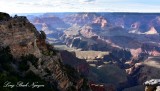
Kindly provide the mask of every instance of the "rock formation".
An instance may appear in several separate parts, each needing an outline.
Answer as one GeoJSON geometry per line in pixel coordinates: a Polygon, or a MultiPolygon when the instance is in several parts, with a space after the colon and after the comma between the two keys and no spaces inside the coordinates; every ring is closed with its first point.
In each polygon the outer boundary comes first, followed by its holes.
{"type": "Polygon", "coordinates": [[[100,25],[101,28],[103,28],[107,26],[107,21],[104,17],[100,16],[95,13],[78,13],[80,14],[75,14],[69,15],[63,18],[65,19],[62,19],[66,22],[68,22],[70,24],[74,24],[78,25],[83,26],[87,24],[93,24],[100,25]]]}
{"type": "MultiPolygon", "coordinates": [[[[59,41],[59,43],[67,45],[68,47],[76,49],[81,51],[77,51],[70,53],[65,51],[61,51],[62,60],[66,64],[75,64],[71,66],[82,72],[86,73],[89,79],[95,83],[90,86],[96,89],[101,89],[101,84],[103,84],[102,88],[104,87],[106,91],[110,86],[112,90],[136,91],[144,89],[143,83],[147,80],[155,78],[159,79],[159,67],[160,45],[160,40],[159,36],[160,24],[159,14],[155,13],[154,14],[148,13],[67,13],[63,15],[61,13],[59,18],[65,23],[69,24],[69,28],[63,28],[60,34],[57,34],[57,32],[49,31],[54,34],[46,36],[54,38],[53,42],[59,41]],[[114,83],[115,79],[117,79],[118,83],[114,83]],[[123,77],[119,76],[121,73],[123,77]],[[74,57],[75,54],[78,58],[74,57]],[[86,65],[87,62],[90,65],[86,65]],[[107,54],[102,54],[107,52],[107,54]],[[69,59],[69,61],[64,59],[69,59]]],[[[44,26],[43,30],[47,32],[52,29],[50,29],[51,26],[47,25],[47,21],[46,20],[44,26]]],[[[53,15],[58,15],[57,13],[53,15]]],[[[45,17],[50,17],[49,15],[45,17]]]]}
{"type": "Polygon", "coordinates": [[[62,62],[61,56],[50,44],[46,43],[45,38],[46,40],[46,36],[44,32],[38,32],[34,26],[29,22],[27,18],[23,16],[19,16],[11,17],[4,13],[0,13],[0,38],[1,36],[0,43],[0,47],[2,47],[2,51],[0,57],[1,58],[2,58],[1,62],[0,67],[2,74],[6,72],[10,73],[9,74],[14,76],[15,75],[9,72],[11,71],[7,71],[6,66],[1,66],[4,65],[12,65],[9,67],[12,67],[16,74],[21,77],[25,77],[28,72],[31,72],[37,76],[41,79],[50,84],[52,88],[51,89],[55,91],[77,91],[80,89],[85,90],[85,88],[83,88],[84,78],[81,77],[79,73],[75,69],[68,65],[64,65],[62,62]],[[2,57],[1,55],[7,55],[14,56],[10,58],[10,60],[2,57]],[[3,50],[4,50],[4,52],[8,50],[10,54],[3,54],[3,50]],[[9,61],[11,63],[5,63],[9,61]],[[14,60],[13,63],[11,60],[14,60]]]}
{"type": "Polygon", "coordinates": [[[146,86],[145,88],[145,91],[160,91],[160,79],[152,79],[147,81],[143,84],[146,86]]]}

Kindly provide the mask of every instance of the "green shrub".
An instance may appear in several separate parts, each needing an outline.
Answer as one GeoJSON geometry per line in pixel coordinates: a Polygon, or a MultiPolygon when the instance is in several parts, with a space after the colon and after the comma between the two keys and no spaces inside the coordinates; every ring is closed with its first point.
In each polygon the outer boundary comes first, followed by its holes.
{"type": "Polygon", "coordinates": [[[11,64],[12,63],[6,63],[2,64],[3,69],[7,71],[8,72],[13,72],[14,70],[14,69],[11,64]]]}
{"type": "Polygon", "coordinates": [[[18,66],[20,71],[27,71],[29,68],[29,64],[28,66],[27,61],[21,61],[20,63],[19,61],[19,66],[18,66]]]}
{"type": "Polygon", "coordinates": [[[9,19],[10,17],[10,15],[6,13],[0,12],[0,20],[9,19]]]}
{"type": "Polygon", "coordinates": [[[42,51],[42,55],[43,54],[47,56],[52,56],[54,54],[53,51],[42,51]]]}
{"type": "Polygon", "coordinates": [[[44,31],[40,31],[41,35],[40,33],[40,39],[46,39],[46,35],[44,31]]]}
{"type": "Polygon", "coordinates": [[[47,68],[43,69],[49,74],[46,75],[51,75],[51,71],[47,68]]]}
{"type": "Polygon", "coordinates": [[[13,57],[10,51],[10,48],[8,47],[4,48],[0,48],[0,62],[1,64],[11,62],[13,59],[13,57]]]}
{"type": "Polygon", "coordinates": [[[37,65],[38,57],[37,59],[34,55],[30,54],[29,55],[23,56],[21,56],[21,61],[19,66],[20,68],[21,69],[25,71],[29,69],[29,66],[27,65],[27,61],[31,62],[33,66],[34,65],[37,69],[38,67],[38,63],[37,65]]]}

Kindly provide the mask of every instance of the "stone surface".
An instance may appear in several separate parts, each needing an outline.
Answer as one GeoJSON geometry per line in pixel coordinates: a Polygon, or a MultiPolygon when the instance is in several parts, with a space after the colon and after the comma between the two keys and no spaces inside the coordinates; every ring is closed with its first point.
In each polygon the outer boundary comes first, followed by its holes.
{"type": "MultiPolygon", "coordinates": [[[[71,88],[70,87],[74,88],[78,91],[80,89],[84,90],[81,88],[83,84],[83,78],[81,77],[79,72],[70,66],[67,66],[62,63],[62,59],[60,54],[56,51],[55,52],[54,47],[49,44],[45,41],[46,38],[44,33],[43,32],[39,33],[36,29],[33,24],[30,23],[26,17],[20,16],[14,16],[16,17],[11,17],[2,19],[0,18],[1,22],[0,20],[0,47],[9,47],[11,51],[11,55],[13,55],[14,59],[15,62],[13,63],[16,67],[14,68],[19,68],[19,62],[20,62],[24,60],[28,61],[24,64],[29,66],[29,70],[28,68],[27,71],[20,72],[22,71],[18,71],[19,74],[24,75],[29,71],[31,71],[35,74],[42,79],[43,79],[49,83],[51,85],[56,85],[53,83],[57,83],[57,88],[61,91],[71,91],[67,89],[71,88]],[[33,58],[33,57],[37,59],[38,60],[31,60],[30,57],[33,58]],[[29,59],[27,59],[29,54],[33,56],[29,56],[29,59]],[[22,56],[24,56],[24,59],[22,59],[22,56]]],[[[4,14],[3,13],[1,14],[0,12],[0,16],[4,14]]],[[[6,71],[3,69],[2,69],[2,70],[6,71]]]]}
{"type": "Polygon", "coordinates": [[[160,91],[159,87],[160,85],[160,79],[153,79],[149,80],[145,82],[144,81],[144,85],[147,87],[145,87],[145,91],[160,91]]]}

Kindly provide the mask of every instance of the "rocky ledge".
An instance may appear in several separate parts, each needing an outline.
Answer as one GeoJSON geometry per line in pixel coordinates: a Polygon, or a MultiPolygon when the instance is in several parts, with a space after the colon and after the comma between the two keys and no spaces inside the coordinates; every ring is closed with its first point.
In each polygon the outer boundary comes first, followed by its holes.
{"type": "Polygon", "coordinates": [[[145,91],[160,91],[160,79],[152,79],[147,81],[143,84],[146,86],[145,88],[145,91]]]}

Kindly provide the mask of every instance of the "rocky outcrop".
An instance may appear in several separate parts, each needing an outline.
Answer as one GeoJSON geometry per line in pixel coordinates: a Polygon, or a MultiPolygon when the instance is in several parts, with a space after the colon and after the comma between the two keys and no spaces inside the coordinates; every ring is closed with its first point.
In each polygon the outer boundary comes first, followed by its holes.
{"type": "MultiPolygon", "coordinates": [[[[13,64],[14,66],[13,70],[17,70],[18,71],[17,75],[22,76],[24,77],[27,73],[31,71],[32,72],[36,75],[42,79],[43,79],[51,85],[61,91],[70,91],[72,90],[77,91],[80,89],[86,89],[82,87],[84,82],[84,78],[81,77],[79,72],[72,67],[68,65],[64,65],[62,62],[61,55],[49,44],[45,42],[46,37],[45,33],[41,31],[41,33],[38,32],[34,26],[30,23],[26,17],[20,16],[16,16],[14,17],[9,18],[0,20],[0,38],[1,36],[0,43],[0,47],[5,47],[9,48],[11,53],[8,54],[13,55],[13,58],[14,59],[10,58],[15,61],[13,62],[9,59],[5,59],[2,61],[6,60],[7,62],[10,61],[12,62],[8,65],[13,64]]],[[[1,65],[0,63],[0,67],[1,71],[6,71],[1,65]]],[[[3,52],[2,55],[4,55],[3,52]]],[[[1,12],[0,15],[1,17],[1,12]]]]}
{"type": "Polygon", "coordinates": [[[139,75],[138,79],[139,83],[142,83],[147,80],[155,78],[155,79],[159,79],[160,75],[159,74],[159,64],[160,66],[159,61],[159,57],[150,57],[144,61],[143,63],[144,67],[141,68],[139,72],[139,75]]]}
{"type": "Polygon", "coordinates": [[[102,88],[105,88],[106,91],[111,91],[122,90],[122,89],[125,83],[126,85],[127,81],[127,75],[124,70],[119,68],[116,64],[109,63],[107,64],[96,67],[94,66],[90,66],[90,72],[88,78],[92,83],[89,85],[93,85],[93,87],[101,88],[100,87],[101,84],[102,88]]]}
{"type": "Polygon", "coordinates": [[[158,34],[155,28],[152,26],[149,31],[145,32],[145,34],[158,34]]]}
{"type": "Polygon", "coordinates": [[[11,18],[9,14],[2,12],[0,12],[1,14],[0,13],[0,18],[1,22],[3,20],[9,20],[7,19],[11,18]]]}
{"type": "MultiPolygon", "coordinates": [[[[60,38],[63,33],[61,32],[70,26],[63,21],[63,20],[58,17],[54,16],[48,16],[42,15],[44,16],[38,16],[33,18],[29,18],[31,23],[33,23],[38,31],[42,31],[41,30],[45,32],[46,33],[48,38],[53,38],[57,40],[59,40],[59,36],[60,38]]],[[[51,41],[55,42],[57,41],[53,40],[51,41]]]]}
{"type": "MultiPolygon", "coordinates": [[[[115,74],[111,74],[110,76],[106,73],[99,75],[101,73],[98,73],[100,69],[102,70],[106,68],[104,66],[110,67],[110,63],[115,65],[107,69],[112,69],[113,72],[115,69],[123,71],[127,77],[127,81],[123,79],[122,83],[116,84],[115,88],[119,90],[131,91],[138,90],[142,90],[143,88],[142,83],[145,81],[159,76],[159,61],[158,63],[159,58],[155,60],[155,56],[160,56],[160,48],[159,50],[160,44],[159,31],[160,27],[159,14],[137,13],[96,13],[98,14],[92,13],[69,13],[59,17],[63,18],[63,22],[70,24],[71,27],[63,30],[61,37],[55,37],[62,40],[60,42],[65,44],[69,47],[81,50],[81,52],[77,51],[78,53],[75,52],[76,56],[81,59],[74,58],[71,54],[64,52],[68,55],[66,56],[62,53],[64,57],[63,60],[67,64],[74,64],[73,67],[79,69],[84,70],[81,72],[86,72],[86,65],[77,61],[83,61],[79,59],[87,60],[89,64],[89,74],[89,78],[94,80],[96,85],[100,86],[97,84],[103,82],[107,83],[110,79],[105,80],[106,78],[102,76],[105,74],[109,77],[108,78],[112,78],[117,79],[116,74],[122,74],[116,71],[115,70],[115,74]],[[99,57],[99,56],[102,52],[102,51],[110,53],[99,57]],[[94,54],[94,51],[98,51],[97,54],[94,54]],[[65,59],[73,60],[71,61],[66,61],[65,59]],[[69,56],[75,60],[66,57],[69,56]],[[154,59],[150,59],[150,55],[154,59]],[[79,65],[76,67],[74,65],[79,65]],[[98,79],[102,77],[103,79],[98,79]]],[[[44,24],[44,30],[51,30],[47,24],[44,24]]],[[[57,34],[55,32],[54,36],[57,34]]],[[[111,72],[106,70],[106,71],[111,72]]]]}
{"type": "Polygon", "coordinates": [[[160,91],[160,79],[152,79],[147,81],[143,84],[146,86],[145,88],[145,91],[160,91]]]}
{"type": "Polygon", "coordinates": [[[0,35],[1,39],[0,40],[1,46],[9,46],[11,48],[11,52],[15,57],[19,57],[23,55],[25,55],[32,54],[36,56],[40,56],[40,54],[41,54],[36,45],[36,40],[37,32],[34,26],[28,21],[26,17],[15,17],[13,18],[9,18],[11,19],[1,21],[0,24],[0,30],[1,34],[0,35]]]}
{"type": "Polygon", "coordinates": [[[76,69],[80,72],[83,73],[81,74],[87,76],[89,72],[89,66],[85,60],[77,58],[74,52],[71,53],[67,51],[60,51],[60,52],[62,59],[63,63],[66,64],[70,65],[76,69]]]}
{"type": "Polygon", "coordinates": [[[159,27],[159,14],[152,13],[154,14],[148,13],[111,13],[109,14],[103,14],[106,19],[108,19],[108,21],[109,21],[111,25],[115,26],[119,26],[123,28],[129,29],[130,32],[135,33],[143,33],[148,31],[153,27],[157,27],[154,29],[158,30],[159,29],[158,25],[159,27]]]}
{"type": "Polygon", "coordinates": [[[101,28],[103,28],[107,26],[107,20],[103,17],[101,16],[96,18],[93,20],[94,25],[95,24],[100,24],[101,26],[101,28]]]}
{"type": "Polygon", "coordinates": [[[36,68],[32,65],[30,68],[32,71],[47,81],[51,83],[53,83],[55,81],[58,83],[59,89],[63,91],[63,90],[67,90],[68,88],[68,87],[72,86],[72,82],[68,75],[65,71],[65,67],[64,66],[61,62],[60,55],[59,58],[56,54],[56,56],[44,56],[38,60],[38,69],[36,68]]]}
{"type": "Polygon", "coordinates": [[[104,17],[100,16],[95,13],[78,13],[80,14],[75,14],[69,15],[63,19],[64,21],[69,23],[70,24],[74,25],[75,24],[81,26],[83,26],[87,24],[95,24],[100,25],[101,28],[103,28],[107,26],[107,21],[104,17]]]}
{"type": "Polygon", "coordinates": [[[141,47],[143,53],[146,53],[152,56],[160,56],[160,48],[158,44],[152,43],[143,43],[143,45],[141,47]]]}
{"type": "Polygon", "coordinates": [[[76,24],[82,26],[86,24],[88,24],[92,22],[92,18],[93,19],[97,16],[95,14],[85,13],[81,13],[79,14],[73,14],[68,16],[64,18],[64,21],[69,23],[72,24],[76,24]]]}
{"type": "MultiPolygon", "coordinates": [[[[46,33],[50,34],[48,36],[56,39],[56,42],[60,38],[63,40],[59,42],[65,42],[67,46],[80,48],[85,50],[89,49],[94,50],[101,50],[105,51],[113,47],[113,48],[128,49],[132,52],[131,53],[135,58],[144,53],[151,55],[159,55],[159,53],[156,48],[156,50],[152,49],[152,51],[139,51],[139,49],[141,50],[145,50],[141,47],[147,43],[154,45],[155,45],[155,43],[157,48],[159,46],[158,42],[160,42],[158,33],[159,25],[159,19],[158,14],[147,14],[131,13],[133,14],[127,13],[77,13],[79,14],[72,13],[67,14],[69,13],[62,15],[61,13],[59,19],[53,15],[59,15],[57,14],[50,14],[42,17],[38,17],[41,19],[37,19],[39,23],[36,24],[49,21],[48,23],[43,23],[43,29],[46,33]],[[61,21],[65,23],[69,23],[71,27],[67,29],[61,29],[66,31],[60,33],[62,34],[58,34],[59,31],[55,33],[56,28],[52,29],[51,27],[55,26],[52,22],[59,21],[60,17],[62,19],[61,21]],[[80,38],[80,42],[78,44],[77,42],[80,38]],[[51,22],[52,21],[49,20],[55,19],[56,20],[51,22]],[[108,46],[105,49],[104,46],[108,46]],[[48,25],[48,24],[52,24],[53,25],[48,25]],[[97,45],[100,44],[102,45],[97,45]],[[89,48],[84,48],[87,47],[89,48]]],[[[62,22],[60,27],[62,28],[65,26],[62,22]]]]}

